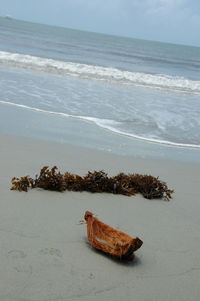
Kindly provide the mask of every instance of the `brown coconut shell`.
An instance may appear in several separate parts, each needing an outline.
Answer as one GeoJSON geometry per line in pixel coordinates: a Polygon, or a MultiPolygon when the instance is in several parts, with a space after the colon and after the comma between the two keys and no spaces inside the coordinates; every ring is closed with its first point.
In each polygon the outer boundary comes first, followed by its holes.
{"type": "Polygon", "coordinates": [[[143,243],[138,237],[134,238],[102,222],[94,216],[92,212],[86,210],[85,215],[85,219],[87,226],[87,232],[88,240],[91,246],[96,249],[122,260],[133,260],[134,256],[133,253],[141,247],[143,243]]]}

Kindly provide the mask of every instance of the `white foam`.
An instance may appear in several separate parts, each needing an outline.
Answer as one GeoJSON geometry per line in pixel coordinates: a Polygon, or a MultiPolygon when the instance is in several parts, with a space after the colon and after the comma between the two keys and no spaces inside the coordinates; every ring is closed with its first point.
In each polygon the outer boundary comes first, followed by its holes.
{"type": "Polygon", "coordinates": [[[118,134],[132,138],[158,144],[162,144],[170,146],[186,148],[200,149],[200,145],[192,144],[177,143],[169,141],[150,138],[136,135],[122,131],[119,130],[115,128],[115,125],[120,124],[114,120],[110,120],[97,118],[85,116],[79,116],[71,115],[66,113],[50,111],[45,110],[20,104],[4,101],[0,100],[0,104],[15,106],[23,109],[27,109],[33,111],[46,114],[51,114],[68,118],[70,118],[82,120],[86,122],[91,122],[102,128],[103,128],[112,132],[118,134]]]}
{"type": "Polygon", "coordinates": [[[179,77],[171,76],[164,74],[151,74],[139,72],[133,72],[120,70],[116,68],[107,67],[84,64],[69,62],[62,61],[39,57],[10,52],[0,51],[0,63],[16,67],[34,70],[39,70],[45,72],[51,72],[57,74],[78,76],[84,78],[90,78],[115,82],[119,82],[123,84],[128,84],[144,86],[161,89],[168,89],[177,91],[182,92],[186,92],[200,94],[200,81],[190,80],[183,77],[179,77]]]}

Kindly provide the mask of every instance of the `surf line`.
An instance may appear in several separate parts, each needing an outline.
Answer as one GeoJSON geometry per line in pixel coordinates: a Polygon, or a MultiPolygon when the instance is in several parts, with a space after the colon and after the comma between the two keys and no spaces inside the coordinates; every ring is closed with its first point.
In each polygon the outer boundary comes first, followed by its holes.
{"type": "MultiPolygon", "coordinates": [[[[39,113],[55,115],[67,118],[73,118],[71,119],[81,120],[85,122],[92,123],[99,127],[104,129],[115,134],[116,134],[130,138],[155,144],[164,145],[170,147],[184,148],[195,149],[200,149],[200,145],[193,144],[189,144],[177,143],[164,140],[157,140],[152,138],[148,138],[121,131],[116,129],[112,127],[101,123],[101,119],[97,118],[90,117],[84,116],[77,116],[61,112],[49,111],[42,109],[37,108],[28,106],[21,104],[14,103],[6,101],[0,100],[0,104],[18,107],[24,109],[39,113]]],[[[109,121],[111,120],[106,120],[109,121]]]]}

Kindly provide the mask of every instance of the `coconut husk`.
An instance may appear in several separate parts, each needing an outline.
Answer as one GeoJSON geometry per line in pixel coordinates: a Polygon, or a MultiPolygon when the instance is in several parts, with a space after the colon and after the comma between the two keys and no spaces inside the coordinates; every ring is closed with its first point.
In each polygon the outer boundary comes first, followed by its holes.
{"type": "Polygon", "coordinates": [[[92,212],[86,211],[84,216],[87,226],[87,234],[90,245],[94,248],[121,260],[129,260],[127,261],[133,260],[135,251],[140,248],[143,243],[138,237],[134,238],[102,222],[94,216],[92,212]]]}

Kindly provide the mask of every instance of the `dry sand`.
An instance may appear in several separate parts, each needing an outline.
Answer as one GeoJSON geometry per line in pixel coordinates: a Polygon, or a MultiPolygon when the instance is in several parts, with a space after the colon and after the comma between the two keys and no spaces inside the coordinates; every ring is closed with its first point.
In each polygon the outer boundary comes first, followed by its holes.
{"type": "Polygon", "coordinates": [[[1,134],[0,167],[0,301],[17,301],[102,300],[164,301],[168,300],[195,301],[199,300],[200,294],[200,210],[199,187],[200,170],[198,164],[170,161],[139,159],[132,157],[123,157],[82,148],[1,134]],[[104,169],[110,175],[114,175],[120,171],[129,172],[149,173],[167,182],[169,187],[176,190],[173,199],[169,202],[161,200],[148,200],[139,195],[131,197],[107,194],[92,194],[84,192],[67,192],[62,193],[45,191],[37,189],[27,192],[10,191],[10,181],[13,176],[34,175],[45,165],[57,165],[62,172],[67,171],[83,175],[89,170],[97,170],[104,169]],[[139,236],[144,242],[143,246],[136,252],[136,259],[131,263],[118,262],[93,250],[87,243],[86,232],[86,225],[78,225],[86,210],[96,213],[101,220],[133,236],[139,236]]]}

